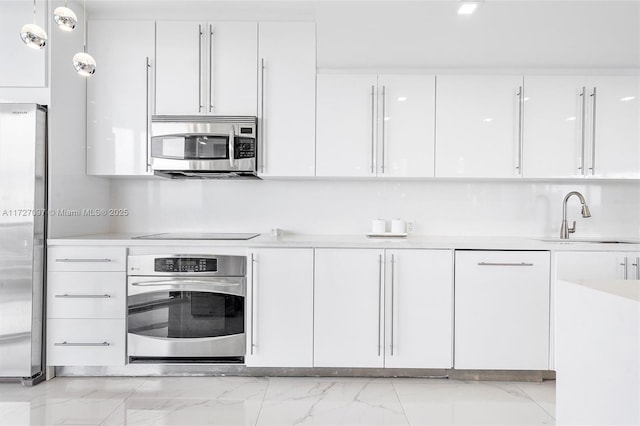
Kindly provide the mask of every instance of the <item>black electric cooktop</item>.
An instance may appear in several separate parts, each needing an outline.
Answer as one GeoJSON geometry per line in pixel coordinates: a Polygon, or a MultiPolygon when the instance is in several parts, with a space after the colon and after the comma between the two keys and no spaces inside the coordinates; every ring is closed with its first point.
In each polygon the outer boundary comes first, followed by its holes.
{"type": "Polygon", "coordinates": [[[132,237],[135,239],[162,240],[248,240],[261,235],[258,233],[158,233],[160,234],[141,235],[143,236],[132,237]]]}

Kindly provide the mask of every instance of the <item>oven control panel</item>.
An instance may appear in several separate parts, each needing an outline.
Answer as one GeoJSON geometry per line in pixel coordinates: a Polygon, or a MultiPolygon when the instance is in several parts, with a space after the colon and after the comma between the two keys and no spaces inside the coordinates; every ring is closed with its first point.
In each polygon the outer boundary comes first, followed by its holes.
{"type": "Polygon", "coordinates": [[[218,259],[214,258],[182,257],[170,257],[168,258],[155,258],[154,263],[154,271],[166,273],[169,272],[218,272],[218,259]]]}

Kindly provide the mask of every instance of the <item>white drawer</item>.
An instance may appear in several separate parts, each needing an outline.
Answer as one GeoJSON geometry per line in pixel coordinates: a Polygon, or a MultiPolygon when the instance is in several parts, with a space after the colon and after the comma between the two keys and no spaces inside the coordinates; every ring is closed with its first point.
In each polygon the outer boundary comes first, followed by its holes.
{"type": "Polygon", "coordinates": [[[124,319],[48,319],[47,324],[47,366],[97,366],[124,365],[126,357],[126,323],[124,319]]]}
{"type": "Polygon", "coordinates": [[[54,271],[48,273],[47,292],[47,318],[102,318],[125,319],[126,315],[126,274],[122,272],[58,272],[54,271]]]}
{"type": "Polygon", "coordinates": [[[48,271],[126,271],[126,248],[122,247],[71,246],[57,246],[48,248],[47,265],[48,271]]]}

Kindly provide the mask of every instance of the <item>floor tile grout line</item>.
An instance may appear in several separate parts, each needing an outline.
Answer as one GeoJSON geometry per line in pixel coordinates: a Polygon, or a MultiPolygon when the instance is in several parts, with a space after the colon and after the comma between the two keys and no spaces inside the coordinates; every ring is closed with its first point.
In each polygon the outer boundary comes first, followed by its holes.
{"type": "Polygon", "coordinates": [[[551,413],[546,409],[531,395],[523,388],[517,383],[515,383],[515,386],[528,396],[531,401],[533,402],[553,419],[556,420],[556,419],[555,415],[551,413]]]}
{"type": "Polygon", "coordinates": [[[271,384],[271,381],[269,377],[265,377],[267,380],[267,385],[265,389],[258,413],[256,417],[255,423],[254,426],[257,426],[260,419],[260,417],[267,393],[271,384]]]}
{"type": "Polygon", "coordinates": [[[411,423],[407,414],[403,403],[397,391],[394,380],[390,380],[391,385],[394,392],[399,403],[406,420],[407,424],[407,425],[411,426],[411,423]]]}
{"type": "Polygon", "coordinates": [[[100,426],[104,425],[107,420],[118,410],[118,408],[125,404],[128,398],[128,397],[123,400],[105,417],[98,423],[98,426],[100,426]]]}

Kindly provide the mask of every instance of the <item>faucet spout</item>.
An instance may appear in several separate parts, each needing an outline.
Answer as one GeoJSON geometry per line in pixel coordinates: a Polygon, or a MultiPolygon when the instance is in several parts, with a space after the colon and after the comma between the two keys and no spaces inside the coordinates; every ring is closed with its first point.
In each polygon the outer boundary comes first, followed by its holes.
{"type": "Polygon", "coordinates": [[[565,197],[563,201],[563,212],[560,236],[561,239],[569,239],[569,233],[575,233],[576,227],[576,223],[574,220],[572,228],[568,226],[566,209],[568,200],[574,195],[578,197],[582,206],[581,212],[582,218],[587,218],[591,217],[591,214],[589,208],[583,195],[577,191],[573,191],[568,193],[565,197]]]}

